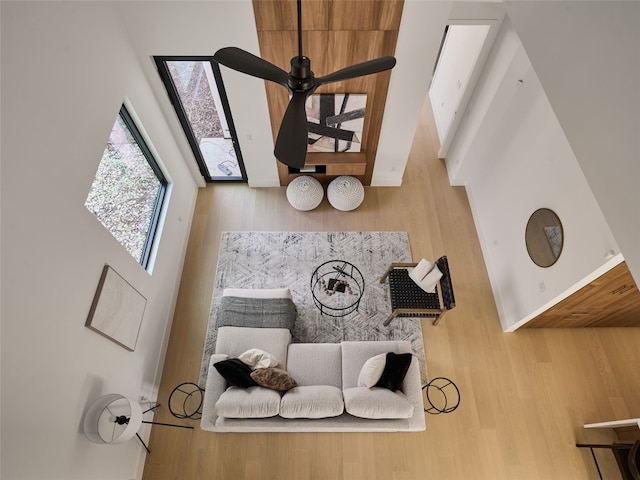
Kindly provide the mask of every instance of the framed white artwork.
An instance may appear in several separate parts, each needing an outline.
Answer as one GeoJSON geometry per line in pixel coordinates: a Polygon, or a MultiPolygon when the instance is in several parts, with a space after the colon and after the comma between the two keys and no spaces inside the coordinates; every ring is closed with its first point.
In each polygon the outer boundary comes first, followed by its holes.
{"type": "Polygon", "coordinates": [[[146,305],[146,298],[142,295],[121,276],[108,265],[105,265],[94,298],[86,323],[87,327],[113,341],[128,350],[134,351],[137,341],[146,305]]]}

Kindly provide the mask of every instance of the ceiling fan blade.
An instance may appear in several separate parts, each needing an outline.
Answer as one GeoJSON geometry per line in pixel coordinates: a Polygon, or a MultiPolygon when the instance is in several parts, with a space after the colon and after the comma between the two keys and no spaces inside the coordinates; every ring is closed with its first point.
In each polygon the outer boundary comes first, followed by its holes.
{"type": "Polygon", "coordinates": [[[279,161],[293,168],[300,169],[304,167],[307,152],[308,138],[308,130],[305,106],[306,100],[309,92],[298,91],[294,91],[291,99],[285,113],[279,130],[275,145],[274,154],[279,161]]]}
{"type": "Polygon", "coordinates": [[[263,59],[241,49],[236,47],[225,47],[217,51],[213,57],[215,61],[232,69],[252,76],[277,83],[287,87],[288,73],[278,67],[263,59]]]}
{"type": "Polygon", "coordinates": [[[323,84],[340,81],[376,73],[391,69],[395,66],[396,62],[395,58],[391,56],[386,56],[347,67],[332,73],[323,77],[319,77],[315,79],[315,87],[319,86],[323,84]]]}

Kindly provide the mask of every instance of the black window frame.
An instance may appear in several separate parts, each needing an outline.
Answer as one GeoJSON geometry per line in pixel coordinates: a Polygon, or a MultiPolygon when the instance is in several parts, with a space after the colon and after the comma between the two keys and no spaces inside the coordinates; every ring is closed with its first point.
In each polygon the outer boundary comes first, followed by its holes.
{"type": "Polygon", "coordinates": [[[158,226],[160,217],[164,204],[169,183],[167,179],[154,156],[140,132],[138,127],[127,109],[124,103],[120,109],[119,114],[144,156],[160,183],[160,188],[158,192],[145,242],[139,262],[143,268],[148,269],[152,250],[158,235],[158,226]]]}
{"type": "Polygon", "coordinates": [[[166,91],[173,106],[201,174],[207,183],[229,182],[244,183],[249,182],[237,139],[237,134],[232,117],[224,84],[218,63],[210,56],[170,55],[172,56],[152,56],[166,91]],[[212,178],[201,152],[194,133],[183,107],[173,80],[166,64],[169,61],[181,61],[208,62],[211,66],[220,98],[231,136],[241,177],[236,179],[219,179],[212,178]]]}

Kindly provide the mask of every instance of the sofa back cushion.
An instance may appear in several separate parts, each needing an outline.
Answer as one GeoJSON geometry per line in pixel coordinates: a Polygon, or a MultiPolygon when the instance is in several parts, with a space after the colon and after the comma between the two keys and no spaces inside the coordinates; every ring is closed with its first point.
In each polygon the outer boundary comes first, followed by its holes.
{"type": "Polygon", "coordinates": [[[287,371],[293,378],[299,386],[324,385],[329,385],[342,389],[342,367],[341,344],[335,343],[293,343],[289,345],[287,360],[287,371]]]}
{"type": "Polygon", "coordinates": [[[218,328],[215,352],[227,354],[231,358],[236,358],[251,349],[260,349],[272,355],[279,360],[281,365],[285,365],[287,358],[287,350],[288,346],[291,341],[291,333],[288,329],[282,328],[261,328],[241,327],[226,326],[218,328]]]}
{"type": "Polygon", "coordinates": [[[358,378],[363,366],[368,359],[377,355],[388,352],[401,353],[412,353],[411,343],[407,341],[346,341],[341,343],[342,349],[342,388],[345,389],[356,387],[358,383],[358,378]]]}

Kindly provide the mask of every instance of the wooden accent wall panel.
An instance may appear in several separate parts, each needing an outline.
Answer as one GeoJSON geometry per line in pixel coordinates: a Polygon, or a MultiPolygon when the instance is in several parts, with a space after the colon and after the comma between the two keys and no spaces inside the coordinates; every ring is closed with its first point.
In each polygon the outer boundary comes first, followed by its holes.
{"type": "MultiPolygon", "coordinates": [[[[311,68],[316,76],[322,76],[351,65],[387,55],[394,55],[404,1],[395,0],[303,0],[302,6],[303,32],[303,54],[311,59],[311,68]]],[[[361,150],[357,165],[350,165],[350,160],[342,154],[332,154],[322,157],[323,164],[327,166],[327,175],[319,180],[326,182],[331,175],[354,174],[366,185],[370,185],[382,122],[391,72],[385,72],[322,86],[314,93],[367,93],[367,103],[361,150]]],[[[298,54],[296,0],[253,0],[261,57],[289,72],[291,58],[298,54]]],[[[289,100],[288,93],[284,88],[271,82],[265,82],[274,142],[289,100]]],[[[289,175],[287,167],[278,162],[281,184],[286,186],[293,177],[289,175]]],[[[319,160],[310,158],[319,154],[309,154],[307,164],[319,164],[319,160]]]]}
{"type": "Polygon", "coordinates": [[[527,323],[525,327],[640,327],[640,293],[626,263],[622,262],[611,270],[527,323]]]}
{"type": "Polygon", "coordinates": [[[332,0],[329,5],[330,30],[393,30],[397,31],[399,28],[404,1],[391,0],[332,0]]]}
{"type": "Polygon", "coordinates": [[[613,429],[617,436],[618,441],[624,443],[632,443],[636,441],[636,440],[640,440],[640,429],[636,426],[631,427],[619,427],[613,429]]]}

